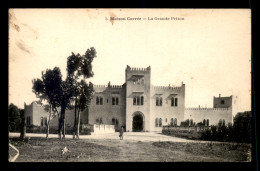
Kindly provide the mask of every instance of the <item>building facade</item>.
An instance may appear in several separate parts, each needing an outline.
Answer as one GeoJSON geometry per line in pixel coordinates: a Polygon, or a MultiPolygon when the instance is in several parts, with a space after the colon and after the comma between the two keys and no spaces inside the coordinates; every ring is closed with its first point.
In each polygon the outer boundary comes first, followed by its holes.
{"type": "MultiPolygon", "coordinates": [[[[122,125],[126,131],[161,131],[163,125],[179,125],[181,121],[192,118],[195,122],[199,122],[205,119],[210,119],[210,124],[214,124],[221,119],[225,119],[226,123],[232,122],[232,107],[234,103],[234,97],[224,97],[214,98],[214,108],[185,108],[185,83],[178,87],[166,86],[153,86],[151,83],[151,67],[143,68],[132,68],[127,65],[125,72],[125,83],[122,85],[111,85],[110,82],[106,85],[94,85],[95,92],[92,99],[88,110],[81,113],[81,123],[86,124],[96,124],[115,125],[115,129],[118,130],[122,125]]],[[[45,121],[47,122],[48,116],[49,114],[43,110],[43,108],[35,103],[30,104],[32,105],[25,105],[25,115],[27,119],[27,123],[34,125],[44,125],[45,121]]],[[[65,119],[68,126],[72,126],[74,123],[74,114],[73,110],[67,110],[65,119]]],[[[58,119],[55,117],[51,123],[52,126],[58,126],[58,119]]]]}

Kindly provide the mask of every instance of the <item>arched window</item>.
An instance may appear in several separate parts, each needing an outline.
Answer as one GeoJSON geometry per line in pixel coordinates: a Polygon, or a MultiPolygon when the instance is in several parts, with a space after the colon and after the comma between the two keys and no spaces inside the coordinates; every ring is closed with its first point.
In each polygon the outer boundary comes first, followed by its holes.
{"type": "Polygon", "coordinates": [[[134,96],[133,99],[133,105],[136,105],[136,96],[134,96]]]}
{"type": "Polygon", "coordinates": [[[160,97],[160,106],[162,106],[162,97],[160,97]]]}
{"type": "Polygon", "coordinates": [[[165,120],[166,124],[167,122],[167,117],[165,120]]]}
{"type": "Polygon", "coordinates": [[[100,97],[100,105],[103,105],[103,97],[100,97]]]}
{"type": "Polygon", "coordinates": [[[41,126],[43,126],[43,117],[41,117],[41,126]]]}
{"type": "Polygon", "coordinates": [[[170,125],[173,126],[174,124],[174,119],[172,117],[171,120],[170,125]]]}
{"type": "Polygon", "coordinates": [[[156,118],[155,121],[155,125],[157,128],[159,124],[158,123],[158,118],[156,118]]]}
{"type": "Polygon", "coordinates": [[[143,86],[144,82],[144,78],[142,78],[141,83],[143,86]]]}
{"type": "Polygon", "coordinates": [[[96,97],[96,105],[99,105],[99,97],[96,97]]]}
{"type": "Polygon", "coordinates": [[[112,97],[112,105],[115,105],[115,97],[112,97]]]}
{"type": "Polygon", "coordinates": [[[207,119],[206,124],[208,127],[209,125],[209,119],[207,119]]]}
{"type": "Polygon", "coordinates": [[[175,98],[175,106],[178,106],[178,98],[175,98]]]}
{"type": "Polygon", "coordinates": [[[175,118],[174,121],[174,126],[177,126],[177,118],[175,118]]]}
{"type": "Polygon", "coordinates": [[[163,119],[159,118],[159,127],[162,127],[162,120],[163,119]]]}
{"type": "Polygon", "coordinates": [[[220,119],[219,122],[219,126],[222,126],[222,119],[220,119]]]}
{"type": "Polygon", "coordinates": [[[156,97],[156,106],[159,106],[159,97],[156,97]]]}
{"type": "Polygon", "coordinates": [[[44,118],[45,123],[44,121],[45,125],[46,127],[48,123],[47,122],[47,117],[44,117],[44,118]]]}
{"type": "Polygon", "coordinates": [[[116,105],[120,104],[119,103],[119,99],[120,98],[116,97],[116,105]]]}
{"type": "Polygon", "coordinates": [[[174,106],[174,98],[172,96],[171,101],[171,106],[174,106]]]}
{"type": "Polygon", "coordinates": [[[140,96],[137,96],[137,105],[140,105],[140,96]]]}
{"type": "Polygon", "coordinates": [[[141,97],[141,105],[143,105],[144,101],[144,97],[142,95],[141,97]]]}

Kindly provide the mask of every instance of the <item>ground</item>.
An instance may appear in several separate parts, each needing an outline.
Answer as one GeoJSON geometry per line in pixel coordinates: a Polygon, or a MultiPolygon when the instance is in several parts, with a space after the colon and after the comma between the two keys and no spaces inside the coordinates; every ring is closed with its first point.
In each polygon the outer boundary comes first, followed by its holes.
{"type": "MultiPolygon", "coordinates": [[[[91,135],[81,136],[81,140],[73,140],[71,135],[68,135],[65,140],[61,140],[57,139],[57,135],[51,135],[47,141],[45,138],[45,134],[27,134],[27,136],[31,138],[26,142],[19,142],[16,137],[20,134],[11,133],[9,136],[10,138],[10,143],[16,147],[19,150],[20,154],[16,161],[17,162],[50,162],[54,161],[71,162],[91,162],[96,161],[100,162],[125,161],[130,162],[134,161],[141,162],[191,162],[226,162],[247,161],[251,161],[251,145],[249,144],[225,143],[188,140],[180,138],[167,136],[157,133],[124,133],[124,140],[119,140],[119,134],[115,133],[102,135],[91,135]],[[63,154],[62,151],[66,146],[69,151],[63,154]]],[[[15,153],[10,150],[10,154],[12,155],[15,153]]]]}

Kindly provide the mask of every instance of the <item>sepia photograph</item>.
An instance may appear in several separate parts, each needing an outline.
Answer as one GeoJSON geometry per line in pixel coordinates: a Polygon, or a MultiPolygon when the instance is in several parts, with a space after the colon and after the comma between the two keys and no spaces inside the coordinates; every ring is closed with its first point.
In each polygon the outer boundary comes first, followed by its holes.
{"type": "Polygon", "coordinates": [[[245,9],[100,9],[46,9],[9,9],[8,15],[8,124],[9,162],[252,162],[252,145],[253,135],[251,95],[251,9],[245,9]]]}

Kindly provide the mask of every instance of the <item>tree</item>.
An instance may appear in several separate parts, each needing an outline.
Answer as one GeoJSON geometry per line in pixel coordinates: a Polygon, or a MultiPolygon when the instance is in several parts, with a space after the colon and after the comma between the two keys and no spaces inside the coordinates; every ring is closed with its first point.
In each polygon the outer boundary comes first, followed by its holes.
{"type": "Polygon", "coordinates": [[[20,112],[17,106],[12,103],[11,103],[8,108],[8,113],[9,125],[8,123],[9,127],[9,131],[11,132],[18,131],[20,130],[20,120],[21,122],[20,116],[20,112]]]}
{"type": "Polygon", "coordinates": [[[251,142],[252,136],[252,121],[252,116],[251,111],[244,111],[246,112],[241,113],[243,112],[236,113],[238,114],[234,117],[234,132],[236,140],[242,142],[251,142]]]}
{"type": "Polygon", "coordinates": [[[23,140],[25,139],[26,127],[25,118],[25,114],[24,109],[21,109],[20,112],[21,123],[20,126],[20,140],[24,141],[23,140]]]}
{"type": "Polygon", "coordinates": [[[42,76],[41,79],[37,78],[32,81],[33,85],[32,89],[38,98],[40,98],[40,102],[45,101],[43,100],[47,101],[49,108],[49,117],[48,121],[47,126],[46,138],[48,138],[49,133],[49,129],[50,121],[55,113],[51,113],[54,111],[55,108],[57,112],[57,108],[60,104],[61,97],[62,91],[61,85],[62,83],[62,76],[59,68],[57,67],[56,66],[53,70],[49,69],[46,69],[46,72],[42,72],[42,76]]]}
{"type": "Polygon", "coordinates": [[[80,84],[79,90],[80,89],[79,99],[77,103],[78,105],[79,110],[78,111],[77,127],[76,132],[76,136],[79,140],[79,136],[80,120],[80,112],[82,112],[89,106],[91,98],[90,97],[92,96],[94,92],[93,85],[91,82],[88,84],[84,81],[82,80],[80,84]]]}
{"type": "Polygon", "coordinates": [[[74,103],[74,111],[75,115],[74,120],[74,133],[73,138],[75,138],[75,133],[78,139],[79,137],[79,132],[80,116],[80,112],[84,111],[88,106],[93,93],[94,92],[92,83],[86,84],[86,79],[94,76],[94,74],[92,70],[92,62],[93,60],[96,56],[96,51],[94,47],[92,47],[86,51],[84,55],[81,56],[80,54],[75,55],[73,52],[72,55],[67,58],[67,69],[68,77],[69,77],[71,81],[71,85],[73,85],[74,91],[73,99],[74,103]]]}

